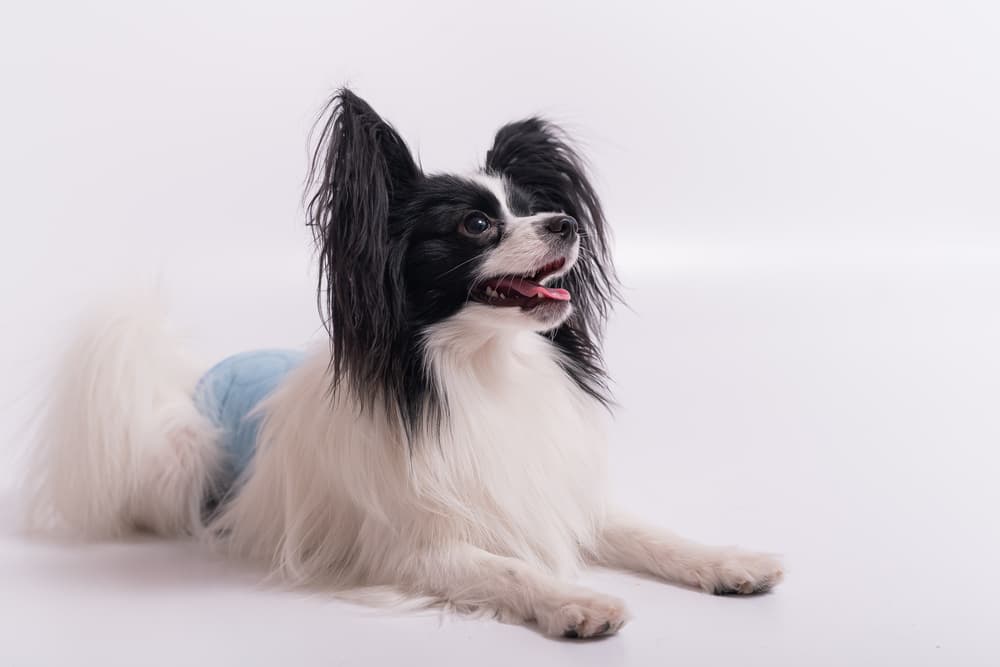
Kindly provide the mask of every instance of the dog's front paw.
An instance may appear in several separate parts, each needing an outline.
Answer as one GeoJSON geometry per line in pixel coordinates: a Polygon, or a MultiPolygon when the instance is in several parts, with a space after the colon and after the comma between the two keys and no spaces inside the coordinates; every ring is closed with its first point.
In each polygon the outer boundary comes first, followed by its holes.
{"type": "Polygon", "coordinates": [[[615,634],[629,618],[623,601],[613,597],[586,591],[570,598],[557,601],[548,609],[538,614],[537,622],[541,630],[551,636],[579,639],[615,634]]]}
{"type": "Polygon", "coordinates": [[[720,549],[703,567],[698,568],[696,577],[701,588],[707,592],[719,595],[746,595],[767,592],[783,580],[783,568],[779,559],[769,554],[751,552],[733,548],[720,549]]]}

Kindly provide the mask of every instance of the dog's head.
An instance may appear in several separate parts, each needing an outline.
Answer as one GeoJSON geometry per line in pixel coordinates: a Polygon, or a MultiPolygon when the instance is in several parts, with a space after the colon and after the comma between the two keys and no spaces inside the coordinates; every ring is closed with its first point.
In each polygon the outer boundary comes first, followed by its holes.
{"type": "Polygon", "coordinates": [[[462,311],[489,328],[531,330],[550,337],[563,351],[580,385],[595,396],[604,397],[598,337],[616,288],[603,212],[580,159],[558,127],[536,117],[506,125],[498,132],[481,171],[469,175],[424,174],[401,137],[366,102],[345,88],[331,99],[313,159],[307,212],[320,250],[320,296],[331,337],[335,383],[347,377],[360,394],[374,398],[415,391],[408,385],[425,371],[412,367],[424,331],[462,311]]]}

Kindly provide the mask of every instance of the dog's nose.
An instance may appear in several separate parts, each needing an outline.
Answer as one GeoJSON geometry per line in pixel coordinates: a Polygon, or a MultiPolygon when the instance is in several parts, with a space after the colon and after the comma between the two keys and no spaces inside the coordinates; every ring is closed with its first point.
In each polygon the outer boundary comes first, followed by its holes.
{"type": "Polygon", "coordinates": [[[558,216],[548,221],[546,228],[552,233],[557,234],[564,239],[571,239],[577,234],[578,224],[574,218],[569,216],[558,216]]]}

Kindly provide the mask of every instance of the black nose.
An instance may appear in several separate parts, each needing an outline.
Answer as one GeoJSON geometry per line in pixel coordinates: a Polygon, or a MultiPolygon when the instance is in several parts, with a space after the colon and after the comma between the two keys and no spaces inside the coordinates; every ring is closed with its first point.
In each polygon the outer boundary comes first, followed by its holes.
{"type": "Polygon", "coordinates": [[[547,221],[546,228],[552,233],[557,234],[566,239],[571,239],[577,234],[578,224],[574,218],[567,216],[559,216],[547,221]]]}

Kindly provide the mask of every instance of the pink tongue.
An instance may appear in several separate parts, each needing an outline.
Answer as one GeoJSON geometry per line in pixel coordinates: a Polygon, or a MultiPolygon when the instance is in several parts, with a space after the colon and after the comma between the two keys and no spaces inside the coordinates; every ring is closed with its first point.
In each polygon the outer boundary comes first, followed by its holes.
{"type": "Polygon", "coordinates": [[[504,287],[513,290],[526,297],[536,297],[545,298],[560,301],[567,301],[571,300],[571,295],[567,290],[560,288],[548,288],[528,280],[520,278],[508,277],[504,277],[491,282],[494,288],[504,287]]]}

